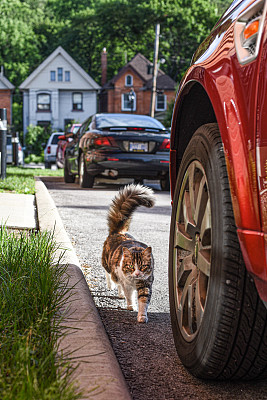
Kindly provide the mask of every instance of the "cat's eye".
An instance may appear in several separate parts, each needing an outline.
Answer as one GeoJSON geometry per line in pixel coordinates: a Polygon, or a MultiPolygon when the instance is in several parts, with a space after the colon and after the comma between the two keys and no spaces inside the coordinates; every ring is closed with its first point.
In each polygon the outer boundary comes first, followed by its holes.
{"type": "Polygon", "coordinates": [[[128,268],[130,269],[134,269],[134,266],[133,265],[129,265],[128,268]]]}

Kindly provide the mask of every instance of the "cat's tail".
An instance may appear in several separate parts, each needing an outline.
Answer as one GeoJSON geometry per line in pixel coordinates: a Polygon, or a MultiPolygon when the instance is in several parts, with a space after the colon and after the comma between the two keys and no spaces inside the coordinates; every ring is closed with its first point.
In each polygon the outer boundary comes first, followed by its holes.
{"type": "Polygon", "coordinates": [[[108,226],[110,234],[115,233],[125,232],[128,230],[130,223],[132,214],[138,206],[144,206],[150,208],[154,206],[155,202],[155,198],[153,190],[140,184],[130,184],[121,189],[118,193],[113,200],[108,213],[108,226]]]}

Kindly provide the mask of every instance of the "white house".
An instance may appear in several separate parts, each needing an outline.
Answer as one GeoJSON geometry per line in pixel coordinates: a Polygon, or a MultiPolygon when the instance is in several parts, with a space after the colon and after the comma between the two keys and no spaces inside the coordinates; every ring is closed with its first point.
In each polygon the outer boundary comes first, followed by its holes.
{"type": "Polygon", "coordinates": [[[97,112],[97,93],[101,88],[77,63],[60,45],[56,50],[33,71],[20,86],[20,90],[23,91],[23,130],[25,135],[29,124],[35,125],[46,126],[51,125],[53,131],[64,130],[65,126],[72,121],[78,122],[82,122],[88,117],[97,112]]]}

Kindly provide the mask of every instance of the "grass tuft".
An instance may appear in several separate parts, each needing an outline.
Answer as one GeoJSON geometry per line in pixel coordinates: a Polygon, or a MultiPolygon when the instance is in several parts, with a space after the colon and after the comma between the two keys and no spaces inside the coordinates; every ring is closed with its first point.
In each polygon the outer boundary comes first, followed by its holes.
{"type": "Polygon", "coordinates": [[[35,194],[35,183],[34,176],[63,176],[63,169],[56,170],[44,169],[34,169],[21,167],[17,167],[9,166],[6,170],[6,180],[0,180],[0,192],[12,192],[22,194],[35,194]]]}
{"type": "Polygon", "coordinates": [[[64,359],[58,349],[59,339],[63,336],[62,321],[66,316],[62,311],[64,305],[70,300],[71,290],[68,286],[68,277],[66,273],[66,266],[60,265],[61,257],[55,260],[55,252],[58,248],[51,233],[43,233],[31,234],[24,232],[17,234],[8,232],[5,227],[0,227],[0,246],[1,252],[0,265],[0,400],[34,400],[60,400],[72,400],[80,398],[77,390],[71,382],[73,369],[70,363],[64,359]]]}

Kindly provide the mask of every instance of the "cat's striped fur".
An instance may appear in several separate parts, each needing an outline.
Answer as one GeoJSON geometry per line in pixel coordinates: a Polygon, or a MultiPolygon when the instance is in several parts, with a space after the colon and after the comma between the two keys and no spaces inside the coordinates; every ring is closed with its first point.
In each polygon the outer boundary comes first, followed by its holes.
{"type": "Polygon", "coordinates": [[[102,264],[106,271],[107,285],[110,290],[112,282],[117,284],[120,297],[126,296],[127,305],[127,309],[133,310],[133,296],[135,291],[137,291],[138,303],[138,314],[137,318],[138,322],[147,322],[147,309],[151,298],[152,290],[154,263],[152,249],[145,244],[134,239],[131,235],[127,233],[132,215],[136,208],[142,205],[148,207],[154,207],[155,199],[152,189],[146,187],[139,184],[135,185],[131,184],[120,190],[113,200],[108,213],[108,222],[109,234],[103,246],[102,260],[102,264]]]}

